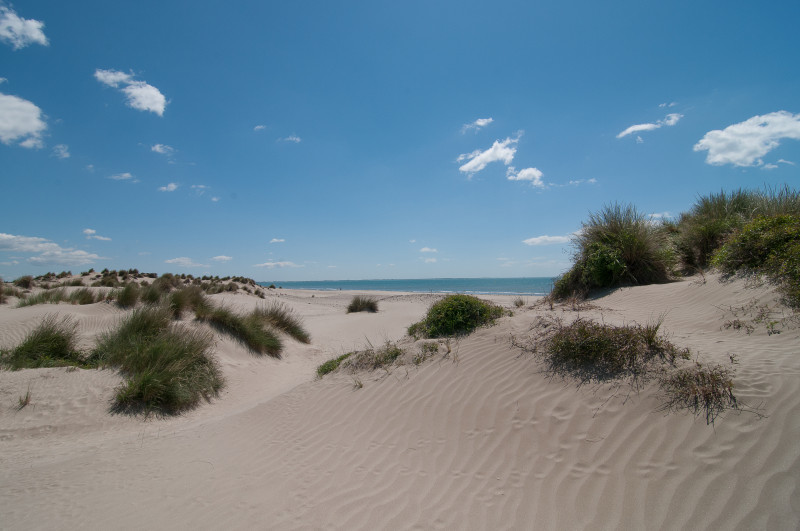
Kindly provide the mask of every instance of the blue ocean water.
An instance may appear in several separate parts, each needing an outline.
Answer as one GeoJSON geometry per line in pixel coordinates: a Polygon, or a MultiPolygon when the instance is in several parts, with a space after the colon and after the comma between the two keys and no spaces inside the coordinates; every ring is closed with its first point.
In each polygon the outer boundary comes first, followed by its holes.
{"type": "Polygon", "coordinates": [[[503,294],[514,295],[545,295],[551,291],[554,277],[529,277],[527,278],[456,278],[420,279],[353,280],[311,281],[259,282],[259,285],[266,287],[273,283],[276,287],[290,289],[327,290],[360,290],[397,291],[427,293],[503,294]]]}

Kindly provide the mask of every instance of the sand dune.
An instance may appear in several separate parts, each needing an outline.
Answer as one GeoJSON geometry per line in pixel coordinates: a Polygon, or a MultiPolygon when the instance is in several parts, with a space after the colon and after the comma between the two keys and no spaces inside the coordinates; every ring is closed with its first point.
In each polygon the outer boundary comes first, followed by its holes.
{"type": "MultiPolygon", "coordinates": [[[[315,380],[315,366],[331,357],[370,343],[401,339],[409,349],[418,348],[404,336],[406,327],[423,316],[433,296],[374,293],[381,300],[379,314],[344,314],[352,293],[285,291],[272,295],[300,313],[313,338],[309,346],[287,340],[283,359],[256,358],[235,343],[221,338],[215,347],[229,385],[219,398],[179,418],[151,419],[108,414],[108,403],[121,378],[110,371],[47,369],[0,372],[0,509],[6,529],[46,528],[495,529],[796,529],[800,524],[800,444],[800,332],[768,286],[748,286],[744,280],[725,283],[712,275],[671,284],[620,289],[582,309],[540,306],[524,308],[458,342],[425,363],[353,375],[343,371],[315,380]],[[651,321],[664,314],[663,331],[679,346],[689,347],[700,362],[728,363],[735,356],[737,398],[760,413],[728,412],[713,427],[687,413],[661,413],[659,391],[652,383],[638,393],[547,378],[537,360],[510,345],[510,336],[524,338],[538,315],[579,315],[618,324],[651,321]],[[16,412],[17,399],[30,385],[32,404],[16,412]],[[766,307],[773,309],[768,319],[759,320],[766,307]],[[725,326],[738,319],[742,327],[725,326]]],[[[86,341],[118,320],[121,310],[104,303],[87,306],[0,307],[0,347],[16,343],[45,313],[75,314],[86,341]]],[[[252,296],[214,295],[215,300],[243,308],[261,302],[252,296]]],[[[512,297],[493,297],[510,308],[512,297]]]]}

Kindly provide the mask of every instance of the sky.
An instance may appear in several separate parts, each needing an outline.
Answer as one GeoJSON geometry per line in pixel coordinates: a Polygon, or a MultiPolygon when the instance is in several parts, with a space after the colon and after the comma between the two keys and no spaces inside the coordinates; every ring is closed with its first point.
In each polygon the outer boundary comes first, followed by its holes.
{"type": "Polygon", "coordinates": [[[688,1],[362,1],[224,2],[208,1],[0,1],[0,275],[6,280],[49,272],[136,268],[147,272],[250,277],[258,281],[349,279],[555,276],[569,268],[573,251],[569,240],[589,214],[613,203],[630,204],[655,219],[676,217],[702,195],[727,190],[799,185],[800,175],[800,2],[688,1]]]}

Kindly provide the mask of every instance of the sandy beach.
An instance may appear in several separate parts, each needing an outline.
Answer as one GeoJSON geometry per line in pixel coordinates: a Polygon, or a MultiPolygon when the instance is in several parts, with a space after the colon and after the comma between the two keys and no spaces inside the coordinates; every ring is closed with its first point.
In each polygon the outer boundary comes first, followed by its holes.
{"type": "MultiPolygon", "coordinates": [[[[282,359],[255,356],[235,341],[217,335],[214,351],[228,382],[220,396],[181,416],[163,418],[113,414],[108,409],[121,376],[114,371],[55,368],[0,371],[0,510],[5,529],[731,529],[796,529],[800,524],[800,368],[798,324],[769,285],[705,275],[666,284],[623,288],[579,306],[542,304],[530,297],[517,309],[511,296],[483,296],[514,312],[463,339],[441,342],[439,353],[422,362],[355,374],[342,370],[317,379],[316,366],[343,353],[392,340],[413,353],[420,346],[405,334],[408,326],[421,319],[438,295],[370,292],[379,302],[379,313],[346,313],[345,308],[356,292],[269,290],[267,300],[279,300],[299,314],[312,337],[310,345],[286,339],[282,359]],[[584,385],[546,375],[540,361],[512,345],[511,339],[524,340],[537,332],[532,326],[540,316],[572,319],[578,316],[612,324],[647,323],[664,316],[661,332],[679,347],[689,348],[695,361],[733,365],[736,396],[744,411],[727,411],[712,424],[687,412],[664,412],[658,386],[650,382],[637,391],[605,385],[584,385]],[[30,392],[30,402],[20,409],[19,398],[30,392]]],[[[127,312],[114,304],[104,302],[87,305],[0,306],[0,349],[16,346],[47,314],[74,315],[85,349],[127,312]]],[[[240,309],[254,308],[262,299],[240,292],[212,295],[212,301],[240,309]]]]}

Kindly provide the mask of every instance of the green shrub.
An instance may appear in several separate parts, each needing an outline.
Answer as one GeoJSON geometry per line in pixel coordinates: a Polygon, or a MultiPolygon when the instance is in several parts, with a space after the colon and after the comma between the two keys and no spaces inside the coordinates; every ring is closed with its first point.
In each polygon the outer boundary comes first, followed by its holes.
{"type": "Polygon", "coordinates": [[[349,354],[347,360],[343,363],[353,371],[372,370],[389,367],[393,364],[404,354],[404,350],[392,342],[387,341],[382,347],[376,348],[371,345],[367,349],[349,354]]]}
{"type": "Polygon", "coordinates": [[[677,227],[676,244],[681,261],[686,269],[693,270],[708,267],[713,254],[724,242],[726,238],[741,228],[750,221],[760,217],[772,217],[782,215],[800,215],[800,193],[786,186],[777,189],[751,190],[741,189],[727,193],[723,191],[698,198],[690,211],[681,215],[677,227]]]}
{"type": "Polygon", "coordinates": [[[120,325],[115,330],[100,335],[98,343],[93,352],[93,356],[102,363],[113,366],[120,366],[130,350],[135,350],[139,346],[147,343],[167,329],[170,323],[171,315],[167,308],[159,306],[147,306],[135,310],[121,321],[120,325]]]}
{"type": "Polygon", "coordinates": [[[157,304],[159,303],[164,292],[159,287],[156,280],[150,285],[141,291],[140,299],[146,304],[157,304]]]}
{"type": "Polygon", "coordinates": [[[26,336],[22,343],[9,351],[4,351],[0,357],[3,365],[13,370],[24,368],[55,367],[60,366],[75,366],[86,367],[91,365],[77,348],[77,323],[68,316],[59,321],[55,315],[48,315],[42,321],[39,326],[26,336]]]}
{"type": "Polygon", "coordinates": [[[310,343],[310,336],[303,326],[302,319],[289,308],[280,302],[274,301],[267,305],[260,305],[253,311],[253,315],[257,318],[277,329],[282,330],[297,340],[303,343],[310,343]]]}
{"type": "Polygon", "coordinates": [[[634,206],[614,204],[604,207],[600,212],[591,214],[572,241],[576,248],[573,267],[555,281],[552,295],[556,300],[574,296],[584,297],[594,290],[628,284],[647,284],[665,282],[669,279],[675,262],[674,253],[668,241],[666,228],[655,224],[646,216],[638,212],[634,206]]]}
{"type": "Polygon", "coordinates": [[[424,337],[431,338],[444,337],[469,334],[477,328],[492,323],[504,314],[504,310],[500,307],[470,295],[457,294],[445,297],[431,306],[423,320],[410,326],[408,330],[408,334],[416,338],[424,337]]]}
{"type": "Polygon", "coordinates": [[[211,303],[205,295],[205,293],[197,286],[189,286],[177,290],[170,293],[168,297],[168,304],[175,318],[180,318],[184,311],[190,310],[195,312],[196,314],[203,315],[211,309],[211,303]]]}
{"type": "Polygon", "coordinates": [[[352,355],[352,353],[347,353],[337,357],[333,358],[318,366],[317,371],[318,377],[322,377],[325,375],[338,369],[338,368],[342,362],[352,355]]]}
{"type": "Polygon", "coordinates": [[[33,286],[33,278],[30,274],[25,276],[22,276],[13,281],[13,284],[18,287],[24,289],[31,289],[33,286]]]}
{"type": "Polygon", "coordinates": [[[354,296],[347,308],[347,313],[362,312],[367,312],[374,313],[378,311],[378,302],[373,298],[365,296],[354,296]]]}
{"type": "Polygon", "coordinates": [[[727,242],[713,254],[712,264],[730,275],[741,270],[759,272],[767,275],[779,284],[788,297],[790,305],[800,308],[800,215],[783,214],[771,217],[760,217],[743,226],[740,230],[730,236],[727,242]]]}

